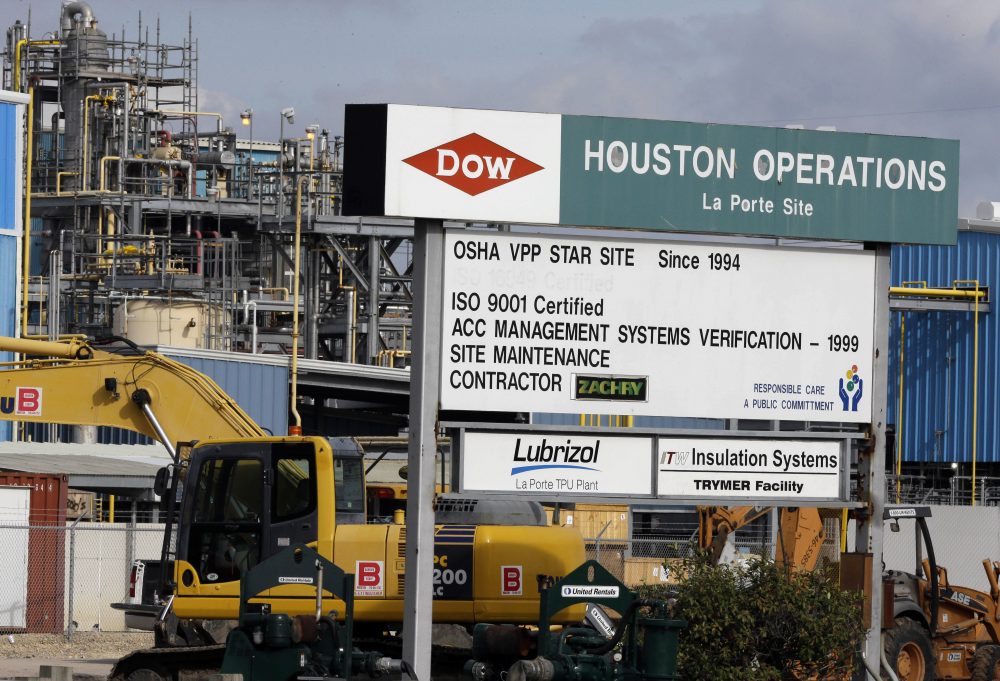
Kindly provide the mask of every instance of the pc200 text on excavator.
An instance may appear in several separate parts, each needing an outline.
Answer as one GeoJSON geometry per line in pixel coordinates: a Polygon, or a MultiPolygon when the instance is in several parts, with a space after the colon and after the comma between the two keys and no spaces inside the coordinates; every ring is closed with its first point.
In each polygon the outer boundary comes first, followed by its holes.
{"type": "MultiPolygon", "coordinates": [[[[353,440],[306,437],[269,437],[212,381],[193,369],[159,354],[131,347],[122,352],[104,352],[83,341],[49,342],[0,337],[0,349],[48,359],[25,359],[0,372],[0,396],[14,407],[0,418],[25,421],[122,427],[159,439],[174,457],[173,480],[184,480],[174,561],[172,608],[178,619],[235,619],[239,609],[239,576],[254,564],[296,543],[308,544],[356,578],[355,622],[376,626],[402,621],[405,580],[405,525],[365,525],[363,453],[353,440]],[[199,443],[178,453],[173,443],[195,441],[199,443]]],[[[436,622],[468,623],[481,622],[534,623],[538,617],[538,577],[562,577],[584,561],[583,541],[576,529],[545,526],[497,526],[468,524],[436,527],[436,560],[440,582],[432,616],[436,622]]],[[[313,596],[297,595],[294,586],[287,586],[272,606],[291,615],[311,612],[313,596]]],[[[188,640],[189,633],[176,643],[210,643],[188,640]]],[[[175,636],[157,636],[163,642],[175,636]]]]}

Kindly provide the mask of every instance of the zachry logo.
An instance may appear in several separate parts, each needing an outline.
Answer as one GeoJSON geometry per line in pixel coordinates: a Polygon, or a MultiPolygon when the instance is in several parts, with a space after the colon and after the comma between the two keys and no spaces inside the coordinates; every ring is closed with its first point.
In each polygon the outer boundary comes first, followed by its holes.
{"type": "Polygon", "coordinates": [[[476,133],[472,133],[402,160],[408,164],[470,195],[474,196],[534,173],[544,168],[476,133]]]}
{"type": "Polygon", "coordinates": [[[40,416],[42,413],[42,389],[33,387],[18,387],[14,397],[6,396],[0,397],[0,411],[4,414],[10,414],[28,416],[40,416]]]}
{"type": "Polygon", "coordinates": [[[643,376],[576,375],[574,382],[574,400],[633,401],[645,402],[647,398],[648,378],[643,376]]]}

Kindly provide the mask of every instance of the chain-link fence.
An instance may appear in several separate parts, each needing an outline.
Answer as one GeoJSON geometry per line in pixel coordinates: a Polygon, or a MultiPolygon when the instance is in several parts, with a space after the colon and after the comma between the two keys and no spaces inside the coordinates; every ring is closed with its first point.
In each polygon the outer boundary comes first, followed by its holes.
{"type": "MultiPolygon", "coordinates": [[[[657,534],[634,534],[628,539],[606,539],[599,537],[585,539],[586,557],[597,561],[623,582],[631,586],[654,583],[673,582],[677,568],[684,559],[693,555],[698,549],[698,526],[696,522],[659,523],[657,534]]],[[[780,522],[776,516],[763,518],[738,530],[729,537],[722,559],[730,561],[758,557],[774,558],[779,549],[777,536],[780,522]]],[[[822,516],[823,530],[822,541],[818,549],[817,566],[838,566],[841,549],[841,520],[839,513],[822,516]]]]}
{"type": "MultiPolygon", "coordinates": [[[[894,504],[919,505],[956,505],[965,506],[972,505],[973,493],[972,480],[970,476],[955,475],[946,481],[917,475],[903,475],[899,476],[889,475],[887,479],[887,502],[894,504]]],[[[985,506],[1000,506],[1000,478],[995,477],[977,476],[975,487],[975,504],[985,506]]]]}
{"type": "Polygon", "coordinates": [[[8,632],[51,633],[71,633],[78,630],[125,631],[123,612],[110,608],[111,602],[122,602],[128,597],[131,566],[135,559],[158,559],[162,544],[163,524],[77,523],[61,526],[37,526],[4,522],[0,527],[0,630],[8,632]]]}

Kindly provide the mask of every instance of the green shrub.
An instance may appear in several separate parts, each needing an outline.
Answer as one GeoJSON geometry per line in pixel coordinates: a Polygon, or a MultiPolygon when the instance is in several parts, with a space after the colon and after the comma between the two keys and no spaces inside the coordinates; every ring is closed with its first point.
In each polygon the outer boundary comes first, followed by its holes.
{"type": "Polygon", "coordinates": [[[784,679],[839,679],[853,666],[854,654],[865,634],[861,619],[859,594],[841,591],[836,578],[831,571],[792,572],[770,560],[754,559],[738,565],[714,565],[702,554],[685,561],[678,586],[655,585],[639,588],[641,595],[652,598],[665,598],[671,590],[678,590],[676,616],[688,621],[688,628],[681,633],[678,670],[685,681],[776,681],[784,679]]]}

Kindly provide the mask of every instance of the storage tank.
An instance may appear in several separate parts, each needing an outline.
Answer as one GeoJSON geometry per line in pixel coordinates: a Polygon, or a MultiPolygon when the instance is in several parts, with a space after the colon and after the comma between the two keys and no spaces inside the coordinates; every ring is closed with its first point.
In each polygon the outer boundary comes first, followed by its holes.
{"type": "Polygon", "coordinates": [[[125,337],[142,346],[154,346],[159,345],[190,348],[211,349],[213,340],[221,337],[223,329],[223,311],[221,306],[195,301],[182,302],[140,299],[129,299],[114,310],[113,327],[116,335],[125,337]]]}

